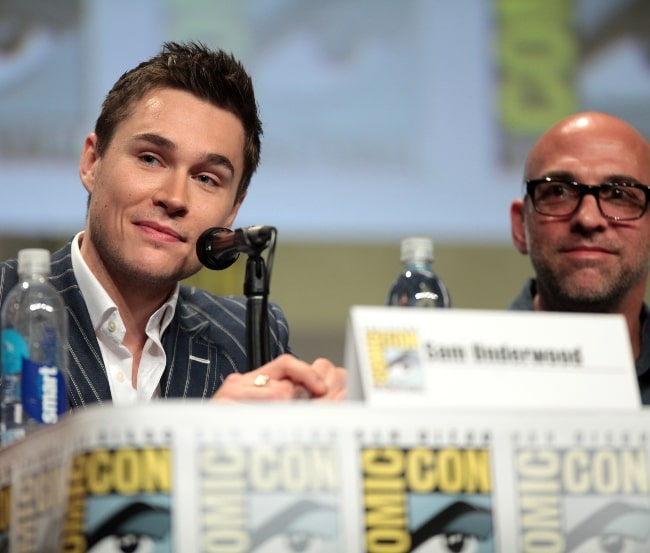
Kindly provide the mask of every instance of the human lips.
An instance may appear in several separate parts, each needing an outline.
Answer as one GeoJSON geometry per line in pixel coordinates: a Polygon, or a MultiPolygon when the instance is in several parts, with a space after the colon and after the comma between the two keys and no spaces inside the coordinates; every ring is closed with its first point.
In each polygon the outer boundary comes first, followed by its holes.
{"type": "Polygon", "coordinates": [[[172,242],[185,242],[186,238],[170,227],[153,221],[141,221],[136,223],[136,226],[146,235],[159,241],[172,242]]]}
{"type": "Polygon", "coordinates": [[[590,244],[575,244],[571,245],[566,245],[559,248],[560,253],[569,255],[573,257],[586,258],[600,258],[609,256],[615,254],[614,250],[610,248],[598,245],[590,244]]]}

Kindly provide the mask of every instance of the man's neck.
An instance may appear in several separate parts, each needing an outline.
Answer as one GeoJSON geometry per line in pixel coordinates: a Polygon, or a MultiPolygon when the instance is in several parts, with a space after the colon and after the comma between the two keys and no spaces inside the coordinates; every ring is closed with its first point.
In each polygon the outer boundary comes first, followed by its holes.
{"type": "Polygon", "coordinates": [[[605,310],[603,309],[597,311],[592,309],[566,309],[565,306],[555,306],[544,301],[538,292],[533,298],[534,309],[540,311],[554,311],[593,312],[619,314],[625,318],[628,329],[634,360],[639,356],[641,349],[641,315],[643,302],[643,298],[629,297],[615,308],[605,310]]]}
{"type": "Polygon", "coordinates": [[[118,271],[113,267],[108,267],[99,256],[97,251],[84,240],[83,233],[80,237],[80,252],[89,270],[117,307],[126,328],[127,336],[138,337],[135,342],[146,340],[145,330],[148,321],[153,314],[169,297],[175,288],[175,284],[168,284],[144,282],[136,277],[118,271]]]}

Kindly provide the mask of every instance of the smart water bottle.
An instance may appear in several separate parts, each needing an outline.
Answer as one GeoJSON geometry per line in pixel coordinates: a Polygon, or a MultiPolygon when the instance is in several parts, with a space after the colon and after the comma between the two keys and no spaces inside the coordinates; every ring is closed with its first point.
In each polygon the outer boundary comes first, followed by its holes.
{"type": "Polygon", "coordinates": [[[50,252],[44,249],[25,249],[18,252],[18,265],[19,283],[8,293],[0,314],[1,339],[0,432],[3,446],[23,437],[43,424],[54,424],[68,410],[67,389],[67,317],[64,303],[59,293],[47,280],[50,270],[50,252]]]}
{"type": "Polygon", "coordinates": [[[433,259],[433,242],[430,238],[422,237],[411,237],[401,240],[401,260],[403,264],[403,271],[392,284],[386,301],[387,305],[425,307],[451,307],[451,300],[447,288],[441,279],[432,269],[433,259]]]}

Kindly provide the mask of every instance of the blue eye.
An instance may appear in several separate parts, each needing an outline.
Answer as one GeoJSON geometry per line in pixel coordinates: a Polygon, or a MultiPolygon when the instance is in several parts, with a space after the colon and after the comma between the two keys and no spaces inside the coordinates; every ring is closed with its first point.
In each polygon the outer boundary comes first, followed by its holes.
{"type": "Polygon", "coordinates": [[[145,164],[150,165],[158,164],[160,162],[159,161],[154,155],[150,154],[143,154],[141,155],[140,156],[140,160],[144,162],[145,164]]]}
{"type": "Polygon", "coordinates": [[[219,185],[218,184],[218,182],[213,178],[207,175],[197,175],[195,178],[202,184],[207,187],[211,187],[219,185]]]}

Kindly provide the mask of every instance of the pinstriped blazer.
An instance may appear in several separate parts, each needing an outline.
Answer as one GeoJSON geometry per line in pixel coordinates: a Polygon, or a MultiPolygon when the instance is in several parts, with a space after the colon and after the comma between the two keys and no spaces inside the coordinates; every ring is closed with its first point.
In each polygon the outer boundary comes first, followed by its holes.
{"type": "MultiPolygon", "coordinates": [[[[166,355],[166,367],[159,383],[162,397],[187,398],[210,398],[229,374],[248,370],[246,350],[246,298],[237,296],[217,296],[195,287],[181,286],[174,318],[163,335],[162,342],[166,355]]],[[[71,260],[71,245],[69,241],[63,248],[52,254],[50,282],[62,293],[68,314],[69,330],[67,349],[69,354],[68,365],[70,375],[68,396],[70,408],[79,408],[95,402],[103,403],[111,401],[110,388],[103,359],[84,300],[73,272],[71,260]]],[[[288,325],[284,314],[276,304],[269,303],[270,348],[272,358],[290,351],[288,344],[288,325]]],[[[0,305],[18,280],[16,259],[0,263],[0,305]]]]}

